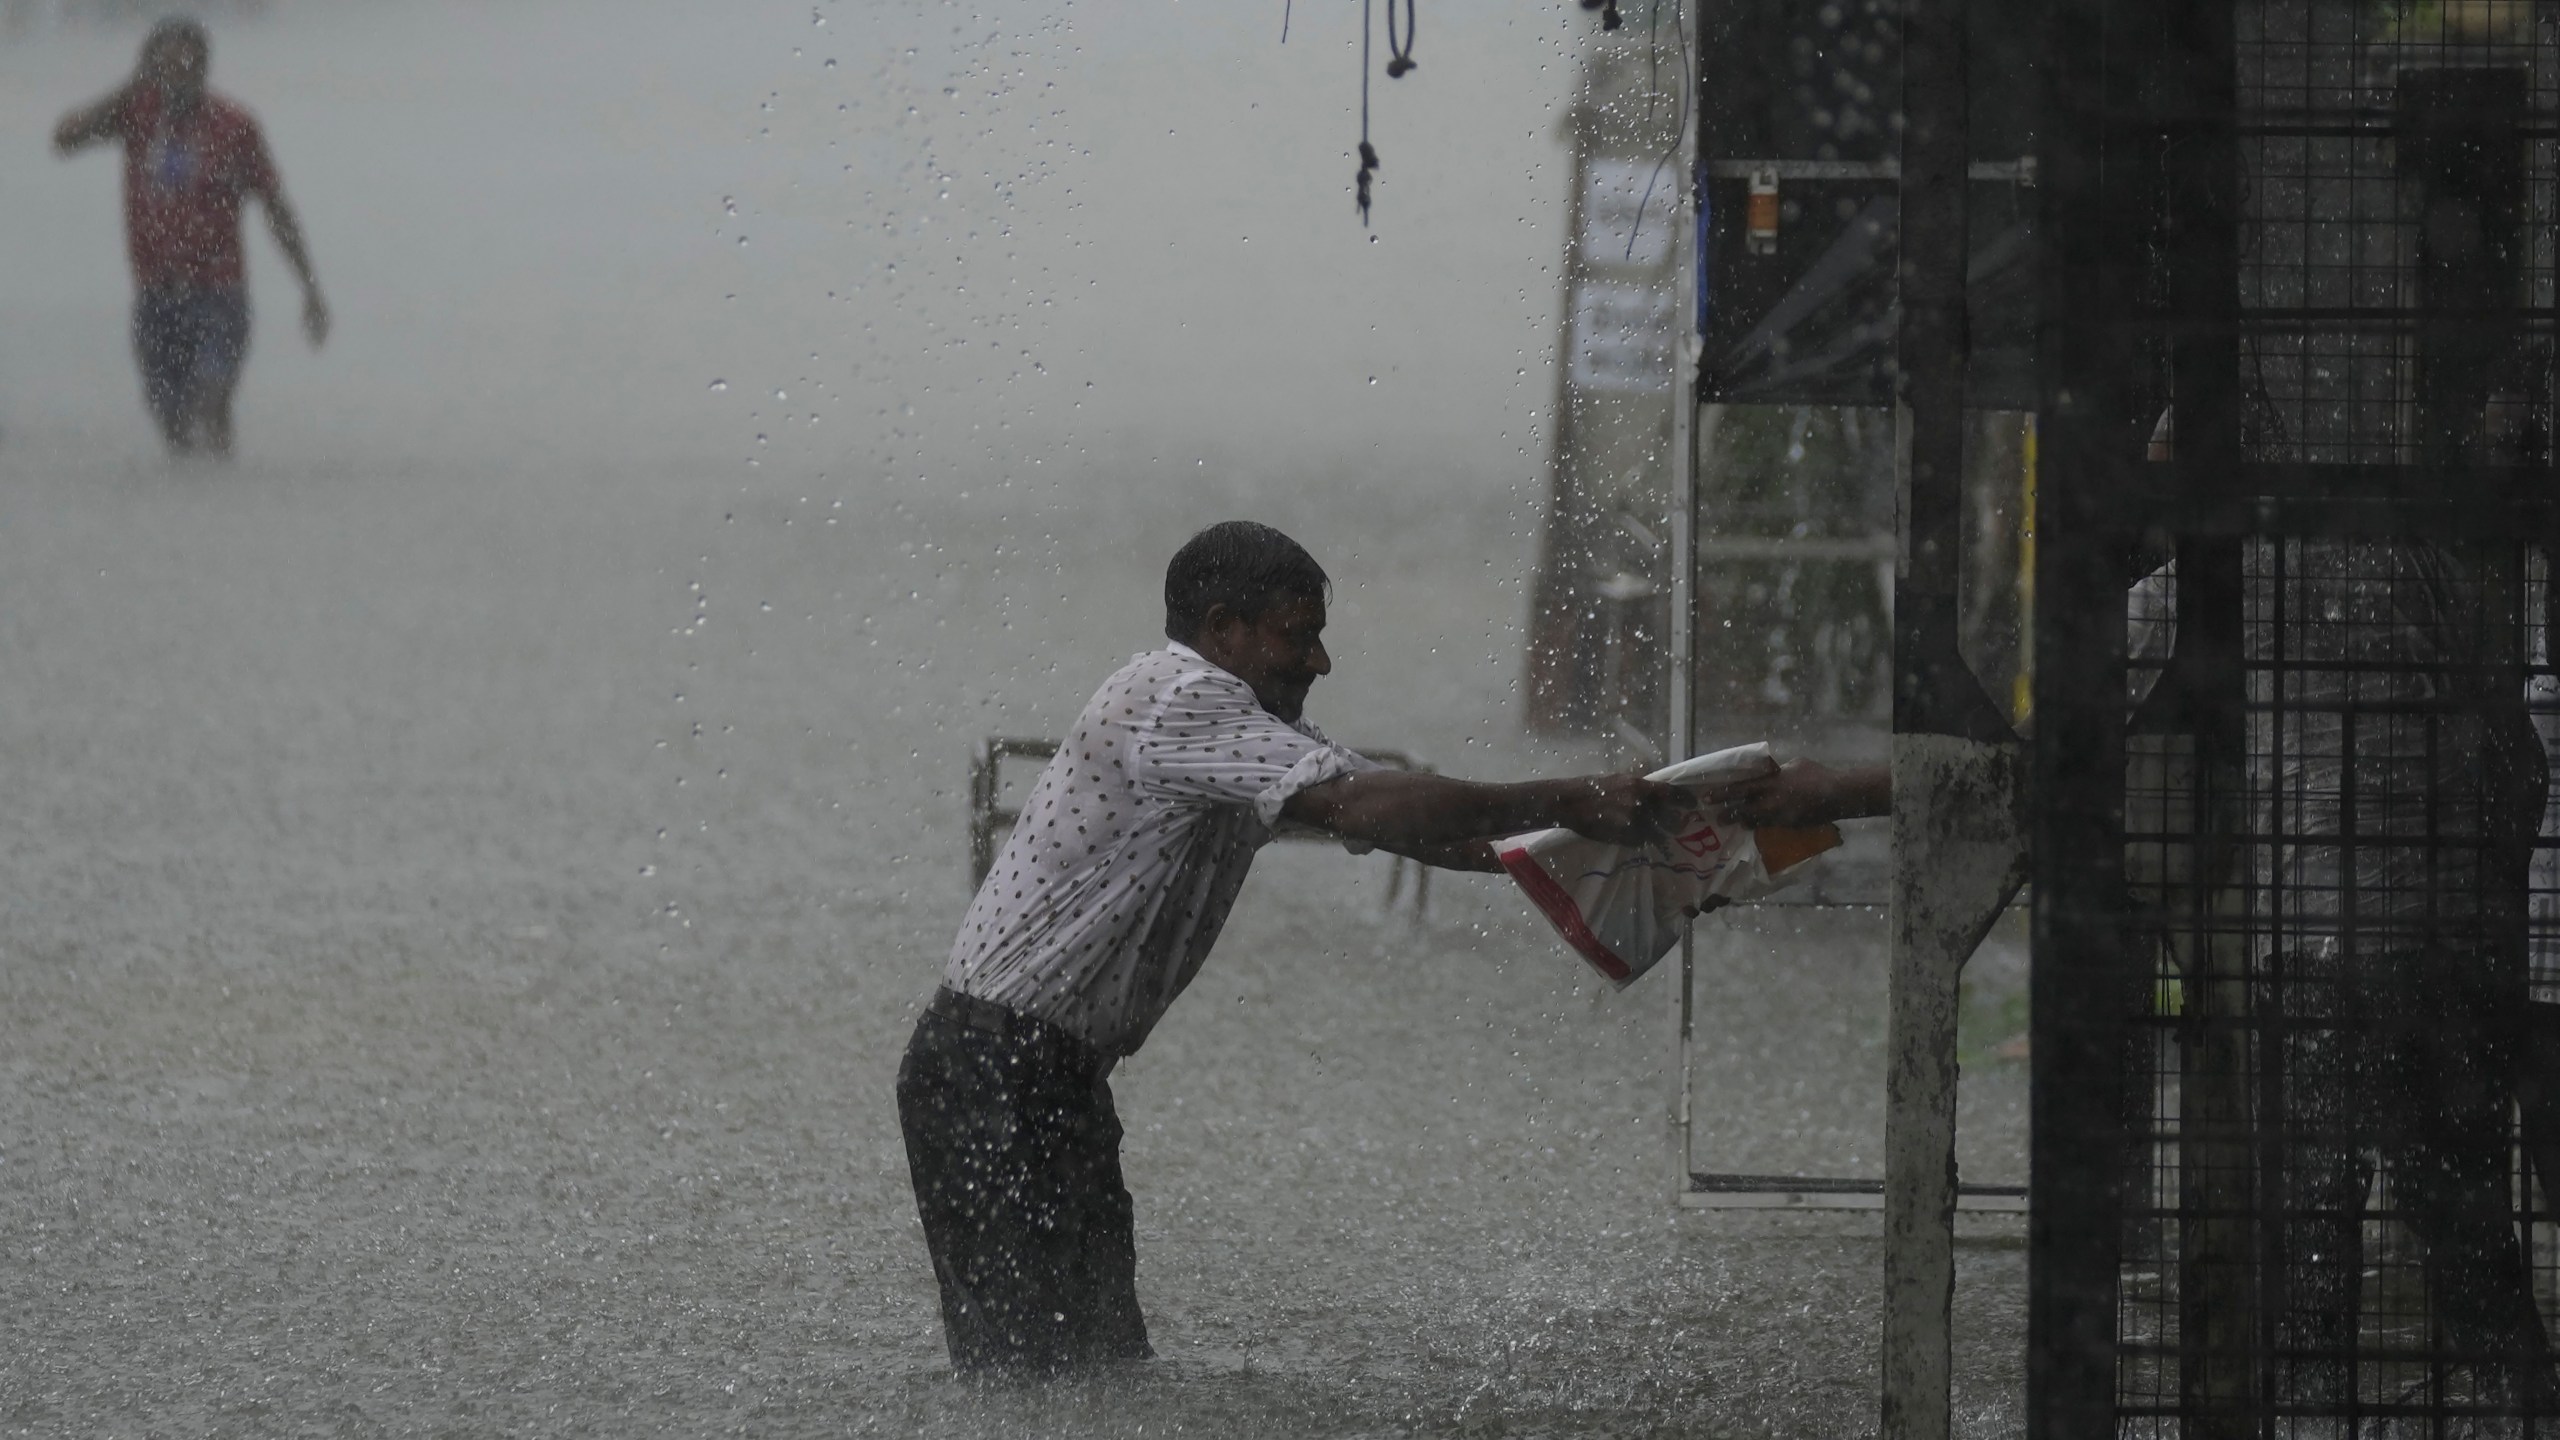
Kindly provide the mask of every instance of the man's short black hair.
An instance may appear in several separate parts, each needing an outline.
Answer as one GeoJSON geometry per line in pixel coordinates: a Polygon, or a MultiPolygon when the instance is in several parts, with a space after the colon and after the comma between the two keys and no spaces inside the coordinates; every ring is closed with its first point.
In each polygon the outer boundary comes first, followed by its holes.
{"type": "Polygon", "coordinates": [[[1276,529],[1255,522],[1238,520],[1216,523],[1193,536],[1172,557],[1165,576],[1166,635],[1173,640],[1190,641],[1214,605],[1221,603],[1247,622],[1258,619],[1272,604],[1290,597],[1328,598],[1330,578],[1299,543],[1276,529]]]}
{"type": "Polygon", "coordinates": [[[164,45],[176,43],[191,46],[200,56],[209,54],[209,34],[201,22],[191,16],[171,15],[157,21],[146,36],[143,47],[146,53],[164,45]]]}

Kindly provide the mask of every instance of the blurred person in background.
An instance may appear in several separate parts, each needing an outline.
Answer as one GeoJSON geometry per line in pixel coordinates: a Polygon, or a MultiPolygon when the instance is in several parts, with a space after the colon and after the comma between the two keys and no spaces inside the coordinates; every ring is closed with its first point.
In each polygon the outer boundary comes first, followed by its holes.
{"type": "Polygon", "coordinates": [[[159,21],[144,41],[133,76],[108,95],[63,117],[53,135],[57,152],[66,155],[112,139],[125,147],[123,190],[129,256],[137,286],[132,336],[148,406],[172,454],[229,455],[233,443],[232,402],[245,357],[250,325],[240,214],[243,197],[256,196],[264,206],[271,233],[304,288],[303,330],[316,348],[328,335],[329,315],[295,215],[256,121],[246,109],[206,88],[210,43],[202,26],[189,18],[159,21]]]}

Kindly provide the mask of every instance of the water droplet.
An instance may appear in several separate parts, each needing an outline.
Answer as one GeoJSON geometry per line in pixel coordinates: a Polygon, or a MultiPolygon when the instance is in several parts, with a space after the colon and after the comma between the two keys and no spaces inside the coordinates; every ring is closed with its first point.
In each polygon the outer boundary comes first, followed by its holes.
{"type": "Polygon", "coordinates": [[[725,379],[715,378],[710,383],[708,388],[714,392],[725,392],[728,387],[728,383],[725,379]]]}

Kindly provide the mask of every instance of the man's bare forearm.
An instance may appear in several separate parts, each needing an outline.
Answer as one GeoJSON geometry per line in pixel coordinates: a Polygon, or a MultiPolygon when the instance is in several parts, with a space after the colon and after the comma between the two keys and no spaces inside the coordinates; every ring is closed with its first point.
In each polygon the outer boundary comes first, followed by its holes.
{"type": "Polygon", "coordinates": [[[1371,770],[1325,782],[1293,795],[1282,812],[1288,819],[1407,854],[1465,842],[1559,825],[1613,839],[1657,829],[1675,814],[1681,798],[1677,790],[1630,776],[1592,776],[1510,783],[1476,782],[1396,770],[1371,770]]]}
{"type": "Polygon", "coordinates": [[[53,132],[53,145],[58,153],[67,154],[111,138],[114,132],[116,116],[126,97],[126,90],[122,87],[91,104],[75,109],[64,116],[53,132]]]}
{"type": "Polygon", "coordinates": [[[1402,847],[1382,844],[1380,848],[1435,868],[1458,871],[1499,872],[1502,868],[1493,840],[1479,838],[1437,845],[1402,847]]]}
{"type": "Polygon", "coordinates": [[[1867,764],[1842,768],[1835,792],[1838,803],[1834,818],[1845,819],[1883,817],[1892,812],[1892,783],[1890,766],[1883,764],[1867,764]]]}
{"type": "Polygon", "coordinates": [[[263,197],[272,236],[307,292],[316,292],[318,288],[315,270],[309,257],[297,215],[279,186],[267,192],[263,197]]]}
{"type": "Polygon", "coordinates": [[[330,327],[330,319],[304,239],[297,215],[284,193],[280,182],[272,182],[261,194],[273,237],[300,280],[304,294],[304,331],[311,344],[316,347],[325,343],[330,327]]]}
{"type": "Polygon", "coordinates": [[[1892,811],[1890,766],[1870,763],[1833,769],[1815,761],[1801,759],[1789,762],[1776,773],[1713,791],[1707,798],[1724,805],[1733,817],[1752,826],[1805,826],[1840,820],[1884,816],[1892,811]]]}

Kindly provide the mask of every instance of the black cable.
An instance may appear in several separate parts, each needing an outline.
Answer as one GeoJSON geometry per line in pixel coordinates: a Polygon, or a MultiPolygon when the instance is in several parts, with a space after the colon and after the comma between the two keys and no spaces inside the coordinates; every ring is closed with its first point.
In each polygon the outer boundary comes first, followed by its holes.
{"type": "Polygon", "coordinates": [[[1397,38],[1397,0],[1386,0],[1386,28],[1391,57],[1385,71],[1390,79],[1399,79],[1417,67],[1412,51],[1417,30],[1416,0],[1403,0],[1405,18],[1401,43],[1397,38]]]}
{"type": "MultiPolygon", "coordinates": [[[[1370,137],[1370,73],[1372,54],[1372,0],[1362,0],[1361,88],[1359,164],[1355,185],[1355,202],[1365,229],[1370,220],[1373,178],[1382,165],[1370,137]]],[[[1399,79],[1419,66],[1411,55],[1418,29],[1416,0],[1402,0],[1403,20],[1400,39],[1396,8],[1400,0],[1387,0],[1386,32],[1391,58],[1385,70],[1390,79],[1399,79]]],[[[1286,11],[1284,7],[1284,41],[1286,26],[1286,11]]]]}
{"type": "Polygon", "coordinates": [[[1285,45],[1289,32],[1292,7],[1292,0],[1284,0],[1284,12],[1283,25],[1280,37],[1280,43],[1285,45]]]}
{"type": "Polygon", "coordinates": [[[1649,129],[1654,115],[1656,103],[1659,97],[1659,62],[1658,25],[1661,0],[1652,0],[1648,15],[1646,42],[1648,65],[1648,73],[1644,125],[1649,129]]]}
{"type": "Polygon", "coordinates": [[[1371,51],[1371,0],[1362,0],[1363,26],[1361,53],[1361,138],[1359,144],[1360,167],[1356,177],[1355,201],[1364,228],[1368,225],[1372,200],[1372,176],[1381,167],[1377,154],[1369,138],[1370,110],[1369,99],[1371,51]]]}
{"type": "MultiPolygon", "coordinates": [[[[1630,233],[1625,254],[1631,259],[1636,239],[1641,231],[1645,212],[1664,169],[1675,156],[1690,124],[1690,91],[1692,72],[1685,27],[1679,15],[1675,12],[1675,35],[1678,40],[1681,65],[1680,106],[1677,112],[1672,137],[1649,174],[1630,233]]],[[[1660,0],[1654,1],[1658,13],[1660,0]]]]}

